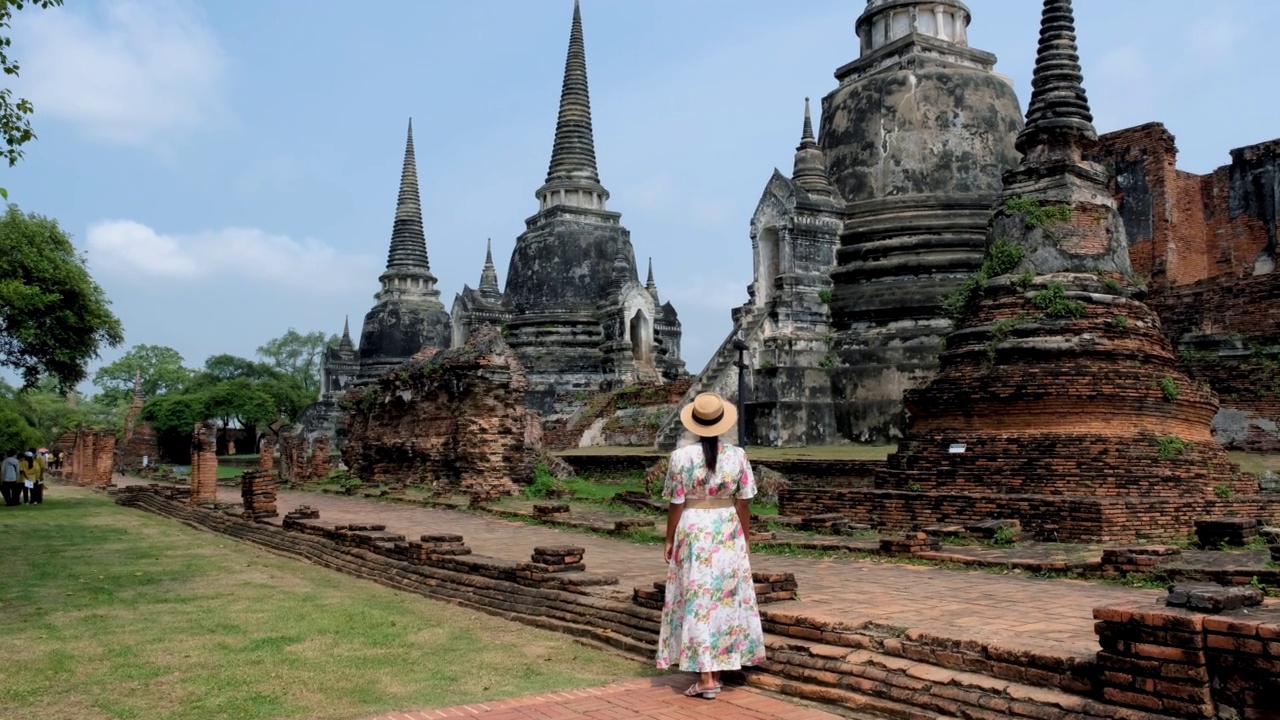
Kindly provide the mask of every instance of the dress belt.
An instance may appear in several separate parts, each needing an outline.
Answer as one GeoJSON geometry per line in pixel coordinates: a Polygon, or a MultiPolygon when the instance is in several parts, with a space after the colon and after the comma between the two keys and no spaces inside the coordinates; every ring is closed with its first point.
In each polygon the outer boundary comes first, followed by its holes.
{"type": "Polygon", "coordinates": [[[684,502],[686,509],[718,509],[731,508],[735,507],[735,498],[689,498],[684,502]]]}

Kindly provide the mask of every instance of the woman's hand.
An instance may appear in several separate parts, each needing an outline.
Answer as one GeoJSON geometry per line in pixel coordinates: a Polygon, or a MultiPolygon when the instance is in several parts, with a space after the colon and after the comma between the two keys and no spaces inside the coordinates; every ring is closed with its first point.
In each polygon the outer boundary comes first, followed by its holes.
{"type": "Polygon", "coordinates": [[[674,547],[672,542],[669,541],[665,543],[664,550],[664,561],[669,564],[671,563],[673,557],[673,553],[674,547]]]}

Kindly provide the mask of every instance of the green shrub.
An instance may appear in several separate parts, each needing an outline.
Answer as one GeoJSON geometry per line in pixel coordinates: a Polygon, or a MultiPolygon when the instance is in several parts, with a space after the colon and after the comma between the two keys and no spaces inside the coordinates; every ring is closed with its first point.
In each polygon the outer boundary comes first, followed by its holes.
{"type": "Polygon", "coordinates": [[[1117,315],[1113,317],[1112,322],[1113,327],[1123,329],[1128,327],[1128,317],[1121,315],[1117,315]]]}
{"type": "Polygon", "coordinates": [[[818,291],[818,297],[821,302],[825,304],[831,303],[833,299],[833,291],[829,288],[823,288],[818,291]]]}
{"type": "Polygon", "coordinates": [[[1071,210],[1069,206],[1057,204],[1046,205],[1037,200],[1030,198],[1012,198],[1005,203],[1004,210],[1010,214],[1021,214],[1024,218],[1024,222],[1028,228],[1040,228],[1052,224],[1067,222],[1071,217],[1071,210]]]}
{"type": "Polygon", "coordinates": [[[961,321],[971,313],[982,288],[988,280],[1012,272],[1023,259],[1025,252],[1023,248],[1003,238],[999,238],[988,248],[984,262],[976,274],[971,277],[958,289],[942,300],[942,308],[946,314],[956,322],[961,321]]]}
{"type": "Polygon", "coordinates": [[[1179,397],[1179,390],[1175,381],[1171,377],[1165,376],[1157,380],[1157,385],[1161,390],[1165,400],[1170,403],[1179,397]]]}
{"type": "Polygon", "coordinates": [[[1174,459],[1190,448],[1190,444],[1174,436],[1162,436],[1157,439],[1158,455],[1160,459],[1165,460],[1174,459]]]}
{"type": "Polygon", "coordinates": [[[1032,303],[1048,317],[1063,318],[1079,318],[1084,316],[1086,309],[1084,303],[1067,297],[1065,287],[1060,283],[1054,282],[1047,289],[1038,293],[1032,297],[1032,303]]]}

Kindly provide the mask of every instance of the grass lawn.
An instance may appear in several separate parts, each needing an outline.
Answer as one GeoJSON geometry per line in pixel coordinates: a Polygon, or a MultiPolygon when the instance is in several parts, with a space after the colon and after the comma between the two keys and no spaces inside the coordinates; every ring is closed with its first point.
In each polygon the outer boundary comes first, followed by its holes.
{"type": "Polygon", "coordinates": [[[1230,459],[1240,465],[1243,471],[1259,475],[1267,471],[1280,473],[1280,454],[1267,454],[1236,452],[1228,452],[1230,459]]]}
{"type": "Polygon", "coordinates": [[[41,507],[0,508],[0,547],[23,550],[6,554],[0,594],[0,653],[7,676],[0,684],[0,719],[21,720],[53,718],[166,720],[291,718],[354,720],[373,715],[598,685],[651,672],[645,666],[573,643],[569,638],[383,587],[266,552],[150,514],[121,507],[89,491],[53,485],[41,507]]]}

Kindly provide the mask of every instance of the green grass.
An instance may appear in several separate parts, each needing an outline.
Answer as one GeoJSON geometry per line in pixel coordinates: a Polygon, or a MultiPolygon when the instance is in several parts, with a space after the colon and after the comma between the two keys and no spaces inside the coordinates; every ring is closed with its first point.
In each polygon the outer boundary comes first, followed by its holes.
{"type": "Polygon", "coordinates": [[[1242,471],[1258,475],[1268,471],[1280,473],[1280,454],[1264,454],[1240,452],[1228,452],[1230,460],[1240,465],[1242,471]]]}
{"type": "Polygon", "coordinates": [[[240,478],[245,471],[250,468],[240,467],[230,467],[219,465],[217,468],[217,475],[218,479],[240,478]]]}
{"type": "Polygon", "coordinates": [[[285,719],[351,720],[374,715],[591,686],[650,672],[621,658],[572,643],[571,639],[380,586],[270,553],[139,511],[118,507],[104,497],[83,490],[53,486],[41,507],[0,508],[0,546],[24,551],[7,553],[0,591],[0,654],[6,669],[22,668],[19,682],[10,674],[0,686],[0,717],[10,720],[77,718],[135,720],[285,719]]]}

